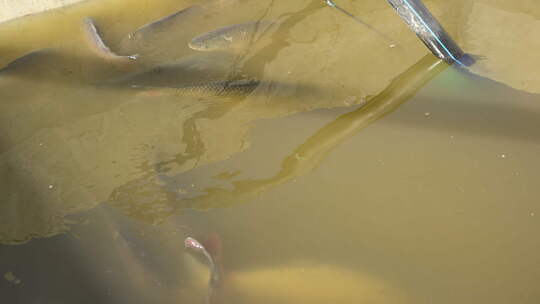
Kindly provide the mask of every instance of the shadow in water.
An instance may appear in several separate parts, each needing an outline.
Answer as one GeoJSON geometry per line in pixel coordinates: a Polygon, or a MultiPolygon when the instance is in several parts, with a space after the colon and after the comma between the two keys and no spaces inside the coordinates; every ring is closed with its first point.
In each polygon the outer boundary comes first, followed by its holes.
{"type": "Polygon", "coordinates": [[[482,138],[503,138],[507,140],[526,142],[540,142],[540,136],[537,131],[540,127],[540,110],[534,101],[540,100],[540,95],[530,93],[513,89],[477,75],[459,71],[459,81],[475,85],[470,89],[457,89],[450,83],[454,81],[455,70],[440,79],[429,88],[416,96],[414,107],[405,107],[400,110],[400,115],[394,115],[384,121],[389,124],[395,124],[405,127],[419,128],[432,131],[482,138]],[[425,110],[419,114],[430,112],[429,119],[419,119],[418,107],[425,110]],[[436,99],[431,98],[438,95],[436,99]]]}
{"type": "MultiPolygon", "coordinates": [[[[167,180],[158,183],[143,179],[135,180],[114,190],[110,197],[109,203],[120,208],[127,214],[142,219],[152,218],[152,222],[160,222],[170,215],[187,208],[202,210],[212,208],[222,208],[243,202],[247,195],[257,194],[301,175],[307,174],[316,167],[328,154],[335,147],[370,124],[396,109],[431,79],[448,66],[432,56],[426,56],[394,80],[389,87],[369,101],[367,105],[341,116],[318,131],[285,158],[278,173],[274,176],[266,179],[234,181],[224,187],[209,187],[190,193],[179,194],[170,189],[175,189],[174,185],[167,185],[167,180]],[[162,206],[170,206],[166,212],[148,214],[143,210],[156,210],[155,204],[162,206]]],[[[181,174],[173,178],[168,179],[170,183],[175,183],[185,174],[181,174]]]]}

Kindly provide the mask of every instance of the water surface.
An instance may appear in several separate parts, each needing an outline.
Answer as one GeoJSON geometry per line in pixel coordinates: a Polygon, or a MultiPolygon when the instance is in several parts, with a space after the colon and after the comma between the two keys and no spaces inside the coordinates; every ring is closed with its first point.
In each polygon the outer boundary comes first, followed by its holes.
{"type": "Polygon", "coordinates": [[[226,277],[213,303],[537,303],[540,298],[536,282],[540,279],[538,229],[540,212],[538,203],[540,104],[536,57],[526,55],[538,44],[539,10],[531,1],[435,1],[424,1],[466,51],[486,57],[468,70],[447,66],[431,56],[384,1],[342,2],[338,3],[394,40],[395,44],[319,1],[115,1],[106,4],[96,1],[0,24],[0,64],[4,65],[29,52],[43,49],[29,59],[0,71],[0,231],[0,299],[12,303],[204,303],[208,298],[208,264],[185,249],[182,241],[189,235],[200,240],[220,238],[223,247],[221,261],[226,277]],[[279,24],[242,49],[201,53],[188,47],[190,39],[214,28],[269,19],[279,24]],[[167,87],[220,80],[250,78],[261,82],[248,94],[226,98],[169,94],[167,87]],[[95,55],[83,36],[82,19],[92,16],[110,48],[120,55],[140,54],[136,61],[120,65],[95,55]],[[127,37],[141,26],[195,4],[204,8],[206,13],[170,23],[131,42],[127,37]],[[138,88],[152,86],[152,95],[138,88]],[[530,34],[523,38],[521,29],[527,28],[530,34]]]}

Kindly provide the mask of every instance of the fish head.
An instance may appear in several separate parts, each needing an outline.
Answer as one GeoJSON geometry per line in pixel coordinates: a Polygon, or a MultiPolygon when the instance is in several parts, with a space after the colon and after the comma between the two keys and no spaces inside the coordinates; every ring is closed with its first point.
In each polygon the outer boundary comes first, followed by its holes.
{"type": "Polygon", "coordinates": [[[233,42],[232,38],[226,35],[220,35],[214,36],[206,35],[202,35],[192,39],[188,45],[191,49],[199,51],[213,51],[222,50],[230,48],[233,42]]]}
{"type": "Polygon", "coordinates": [[[191,237],[187,237],[184,242],[185,247],[188,248],[192,249],[197,252],[201,252],[206,250],[205,249],[203,245],[198,241],[195,239],[191,237]]]}
{"type": "Polygon", "coordinates": [[[208,46],[204,41],[197,40],[193,39],[188,45],[191,49],[199,51],[209,51],[208,46]]]}

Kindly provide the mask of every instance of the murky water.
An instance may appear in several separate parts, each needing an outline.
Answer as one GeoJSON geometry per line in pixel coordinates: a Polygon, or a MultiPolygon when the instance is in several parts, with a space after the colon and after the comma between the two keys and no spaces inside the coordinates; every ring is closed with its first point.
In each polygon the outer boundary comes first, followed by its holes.
{"type": "Polygon", "coordinates": [[[382,32],[384,37],[319,1],[167,1],[121,0],[108,2],[94,1],[0,24],[0,64],[4,66],[30,51],[39,51],[0,71],[0,251],[0,301],[8,303],[357,303],[537,303],[540,299],[540,254],[538,190],[540,141],[540,83],[537,76],[540,60],[534,51],[540,44],[540,6],[534,1],[424,1],[466,51],[486,57],[467,70],[447,66],[430,55],[385,1],[339,2],[341,6],[382,32]],[[219,27],[255,21],[271,24],[241,46],[212,52],[198,51],[187,46],[192,38],[219,27]],[[213,83],[232,79],[256,79],[257,87],[224,97],[210,94],[186,94],[170,87],[213,83]],[[109,48],[121,55],[138,55],[135,61],[114,60],[93,49],[83,31],[83,18],[92,16],[109,48]],[[205,243],[224,273],[218,286],[209,287],[209,266],[204,257],[183,247],[188,235],[205,243]],[[137,32],[142,26],[192,5],[199,5],[183,17],[137,32]]]}

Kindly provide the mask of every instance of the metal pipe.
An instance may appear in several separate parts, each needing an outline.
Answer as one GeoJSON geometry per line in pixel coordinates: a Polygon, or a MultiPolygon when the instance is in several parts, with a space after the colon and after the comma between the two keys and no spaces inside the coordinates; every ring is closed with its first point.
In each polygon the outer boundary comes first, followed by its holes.
{"type": "Polygon", "coordinates": [[[387,0],[400,16],[434,55],[450,64],[457,63],[464,66],[468,66],[474,63],[474,59],[470,56],[464,53],[462,49],[457,44],[444,29],[440,23],[436,19],[423,4],[420,0],[387,0]]]}

